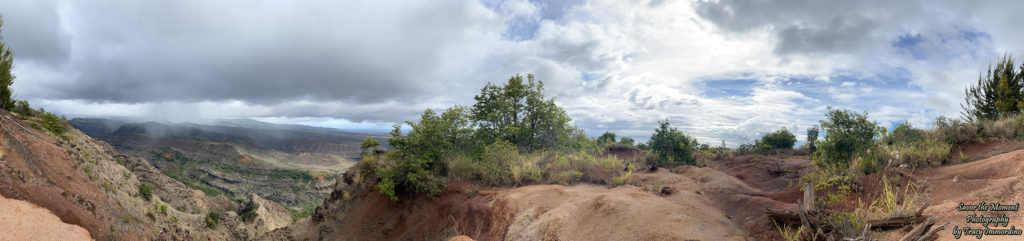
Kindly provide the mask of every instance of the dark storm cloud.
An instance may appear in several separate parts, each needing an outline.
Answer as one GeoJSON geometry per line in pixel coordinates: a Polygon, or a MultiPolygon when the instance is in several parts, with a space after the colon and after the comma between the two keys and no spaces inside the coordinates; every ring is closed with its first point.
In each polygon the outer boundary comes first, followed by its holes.
{"type": "Polygon", "coordinates": [[[21,60],[39,60],[52,66],[66,62],[67,67],[54,67],[53,71],[69,73],[70,80],[43,86],[50,91],[28,94],[35,98],[127,103],[170,101],[206,101],[239,100],[260,105],[290,100],[338,100],[353,103],[372,103],[386,101],[413,102],[423,95],[433,95],[444,86],[435,72],[444,67],[444,55],[464,42],[472,25],[486,24],[487,16],[474,15],[473,5],[456,1],[390,5],[385,3],[321,2],[299,5],[282,2],[137,1],[37,2],[12,2],[28,6],[4,11],[18,13],[5,16],[11,28],[4,28],[21,60]],[[50,14],[42,17],[34,13],[50,14]]]}
{"type": "Polygon", "coordinates": [[[3,30],[5,34],[4,41],[12,48],[17,50],[16,55],[18,61],[31,61],[51,65],[57,65],[66,61],[70,53],[70,37],[61,22],[56,7],[45,1],[5,1],[0,7],[0,12],[4,19],[3,30]]]}

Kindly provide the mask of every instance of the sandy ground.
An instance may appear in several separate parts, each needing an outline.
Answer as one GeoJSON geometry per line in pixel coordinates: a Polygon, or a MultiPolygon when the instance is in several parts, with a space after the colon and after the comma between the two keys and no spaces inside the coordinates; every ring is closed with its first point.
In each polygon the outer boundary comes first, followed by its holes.
{"type": "Polygon", "coordinates": [[[48,210],[24,201],[6,198],[0,195],[0,235],[0,240],[91,240],[89,232],[80,226],[64,223],[58,217],[48,210]]]}
{"type": "MultiPolygon", "coordinates": [[[[1024,201],[1024,150],[1018,150],[981,160],[912,172],[911,176],[926,183],[926,197],[932,204],[924,213],[943,217],[939,223],[950,222],[948,228],[937,235],[939,240],[957,240],[952,231],[954,226],[984,229],[981,223],[967,223],[966,217],[972,214],[993,217],[1004,214],[1009,220],[1007,227],[989,225],[989,228],[1002,229],[1013,227],[1019,230],[1024,228],[1024,215],[1020,211],[958,211],[957,208],[962,201],[966,205],[975,205],[980,202],[997,203],[1004,205],[1014,205],[1024,201]]],[[[1024,236],[982,236],[981,240],[1023,240],[1024,236]]],[[[975,236],[965,235],[958,240],[978,240],[975,236]]]]}

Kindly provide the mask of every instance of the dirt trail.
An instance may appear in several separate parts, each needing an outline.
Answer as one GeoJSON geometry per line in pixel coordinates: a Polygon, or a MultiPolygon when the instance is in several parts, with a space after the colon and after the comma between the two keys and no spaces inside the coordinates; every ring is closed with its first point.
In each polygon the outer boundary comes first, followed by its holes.
{"type": "Polygon", "coordinates": [[[80,226],[64,223],[58,217],[48,210],[24,201],[12,199],[7,199],[0,195],[0,235],[0,240],[91,240],[89,232],[80,226]]]}
{"type": "MultiPolygon", "coordinates": [[[[925,214],[943,217],[939,223],[950,222],[948,228],[937,235],[939,240],[957,240],[952,233],[953,226],[985,229],[982,225],[977,223],[967,223],[965,216],[972,214],[983,215],[990,218],[1004,213],[1009,220],[1009,226],[989,227],[1003,229],[1012,226],[1019,230],[1024,228],[1024,215],[1019,211],[998,212],[982,211],[975,212],[965,211],[957,211],[957,206],[962,202],[966,205],[974,205],[980,202],[996,202],[1006,205],[1013,205],[1024,201],[1024,150],[1018,150],[981,160],[953,165],[915,171],[911,172],[911,177],[925,184],[926,201],[931,202],[931,206],[926,210],[925,214]]],[[[1022,240],[1024,236],[983,236],[981,240],[1022,240]]],[[[978,240],[970,235],[966,235],[959,240],[969,239],[978,240]]]]}

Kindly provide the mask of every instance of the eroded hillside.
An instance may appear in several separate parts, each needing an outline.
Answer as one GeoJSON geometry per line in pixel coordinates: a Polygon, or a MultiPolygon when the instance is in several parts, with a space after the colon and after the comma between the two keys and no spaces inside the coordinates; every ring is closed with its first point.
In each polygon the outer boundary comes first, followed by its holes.
{"type": "MultiPolygon", "coordinates": [[[[61,133],[55,133],[36,124],[37,118],[17,116],[0,110],[0,153],[0,195],[6,198],[25,201],[50,211],[63,222],[84,228],[93,239],[100,240],[240,240],[251,239],[261,233],[286,225],[292,215],[277,204],[258,197],[248,198],[260,204],[252,211],[258,214],[252,221],[244,222],[240,217],[240,204],[225,197],[212,198],[164,175],[144,159],[119,153],[107,143],[93,139],[72,127],[61,133]],[[214,226],[209,224],[210,212],[219,214],[214,226]]],[[[38,216],[15,221],[23,222],[46,217],[38,216]]],[[[34,215],[38,212],[27,212],[26,215],[34,215]]],[[[0,226],[1,229],[16,226],[0,226]]]]}

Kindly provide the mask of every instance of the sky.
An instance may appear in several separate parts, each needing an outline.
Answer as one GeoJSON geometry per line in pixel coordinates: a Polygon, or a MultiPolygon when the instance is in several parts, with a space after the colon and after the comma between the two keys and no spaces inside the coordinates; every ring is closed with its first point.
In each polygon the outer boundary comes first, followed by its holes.
{"type": "Polygon", "coordinates": [[[738,145],[785,126],[802,139],[806,129],[824,118],[828,106],[868,113],[869,118],[886,127],[904,121],[928,129],[936,116],[959,116],[966,87],[977,80],[979,74],[1004,54],[1024,55],[1024,36],[1017,17],[1024,1],[831,1],[809,0],[758,1],[584,0],[546,1],[513,0],[235,1],[120,1],[0,0],[3,41],[15,51],[15,97],[68,117],[137,118],[175,122],[218,118],[252,118],[263,121],[368,130],[389,130],[391,125],[414,119],[427,108],[442,110],[455,105],[472,106],[474,97],[487,82],[500,83],[517,74],[534,74],[546,91],[590,137],[607,131],[644,141],[662,119],[704,143],[738,145]]]}

